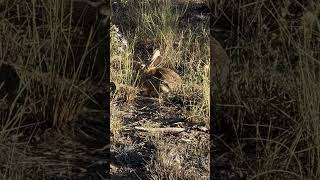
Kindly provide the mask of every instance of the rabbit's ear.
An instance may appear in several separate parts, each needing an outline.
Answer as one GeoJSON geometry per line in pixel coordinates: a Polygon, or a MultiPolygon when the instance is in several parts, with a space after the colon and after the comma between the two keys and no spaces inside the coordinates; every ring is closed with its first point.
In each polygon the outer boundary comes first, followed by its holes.
{"type": "Polygon", "coordinates": [[[151,62],[148,67],[150,68],[155,67],[159,64],[160,64],[161,60],[162,62],[162,56],[161,58],[160,51],[158,50],[156,50],[151,59],[151,62]]]}
{"type": "Polygon", "coordinates": [[[153,55],[151,59],[151,61],[152,61],[157,58],[157,57],[161,55],[160,50],[156,50],[153,55]]]}

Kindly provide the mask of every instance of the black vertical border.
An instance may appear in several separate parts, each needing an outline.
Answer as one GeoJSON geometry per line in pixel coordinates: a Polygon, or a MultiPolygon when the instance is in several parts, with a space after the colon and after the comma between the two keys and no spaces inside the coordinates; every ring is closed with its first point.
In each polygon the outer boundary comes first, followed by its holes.
{"type": "MultiPolygon", "coordinates": [[[[106,144],[110,145],[111,141],[110,126],[111,116],[110,105],[111,101],[110,85],[111,81],[110,83],[110,31],[111,11],[111,0],[105,0],[106,3],[110,13],[107,21],[106,28],[107,33],[106,39],[107,43],[106,52],[106,62],[105,67],[106,69],[104,78],[106,83],[106,101],[107,101],[105,109],[106,109],[105,120],[106,123],[108,128],[106,129],[107,137],[107,142],[106,144]]],[[[110,172],[110,158],[111,160],[110,153],[110,146],[109,146],[106,157],[108,162],[107,165],[106,169],[107,173],[107,179],[111,179],[110,172]]]]}

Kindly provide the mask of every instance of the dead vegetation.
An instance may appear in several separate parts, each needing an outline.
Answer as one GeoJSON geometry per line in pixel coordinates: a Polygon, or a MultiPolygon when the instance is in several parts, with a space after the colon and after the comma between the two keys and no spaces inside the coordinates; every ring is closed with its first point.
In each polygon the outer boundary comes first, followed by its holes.
{"type": "Polygon", "coordinates": [[[104,18],[95,7],[89,6],[85,3],[69,1],[31,1],[0,1],[0,8],[0,75],[0,100],[1,104],[0,113],[1,124],[0,129],[1,138],[0,173],[0,179],[82,179],[94,178],[99,179],[107,174],[105,164],[106,154],[93,154],[93,150],[106,144],[107,137],[105,133],[107,126],[104,119],[107,102],[99,102],[102,98],[106,97],[106,87],[102,84],[106,66],[105,59],[107,52],[107,43],[105,27],[102,22],[104,18]]]}
{"type": "Polygon", "coordinates": [[[117,88],[111,100],[111,123],[112,141],[111,152],[115,157],[114,162],[118,167],[111,170],[112,178],[151,179],[209,179],[209,134],[207,130],[209,126],[209,33],[209,13],[204,2],[185,1],[181,2],[168,0],[162,1],[145,1],[113,1],[112,7],[113,13],[111,20],[112,24],[111,31],[111,81],[115,82],[117,88]],[[135,70],[136,62],[148,65],[153,54],[156,49],[160,50],[162,58],[161,68],[169,68],[181,76],[182,86],[173,90],[169,85],[170,93],[162,93],[155,97],[145,97],[140,84],[141,72],[135,70]],[[203,18],[198,21],[193,20],[189,17],[203,13],[203,18]],[[203,8],[198,11],[193,9],[199,6],[203,8]]]}
{"type": "Polygon", "coordinates": [[[226,179],[319,179],[319,173],[318,140],[319,102],[319,44],[319,1],[237,1],[212,2],[211,8],[214,13],[211,25],[212,34],[223,43],[231,57],[230,72],[228,83],[216,89],[213,104],[215,119],[212,123],[213,132],[212,163],[213,178],[226,179]]]}

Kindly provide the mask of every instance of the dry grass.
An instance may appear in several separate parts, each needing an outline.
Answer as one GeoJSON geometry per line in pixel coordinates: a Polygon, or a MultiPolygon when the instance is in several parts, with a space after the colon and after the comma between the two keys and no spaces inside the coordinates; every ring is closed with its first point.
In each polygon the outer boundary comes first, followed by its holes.
{"type": "MultiPolygon", "coordinates": [[[[92,81],[97,77],[95,65],[99,49],[95,40],[97,31],[93,30],[89,36],[81,40],[79,34],[81,29],[73,19],[76,13],[71,15],[74,7],[69,1],[60,0],[56,1],[0,1],[1,14],[0,21],[0,67],[1,71],[0,100],[1,104],[0,113],[1,123],[0,127],[1,155],[0,179],[46,179],[50,177],[54,177],[56,172],[45,155],[41,157],[36,151],[42,152],[34,146],[41,143],[37,140],[44,138],[40,135],[49,127],[54,132],[60,134],[72,134],[75,122],[85,106],[94,99],[97,89],[92,81]]],[[[62,167],[70,166],[69,162],[62,163],[57,160],[56,168],[59,169],[59,162],[62,167]]],[[[60,172],[61,177],[70,178],[71,169],[67,169],[66,175],[60,172]]],[[[47,141],[47,157],[54,148],[50,149],[51,143],[47,141]]]]}
{"type": "Polygon", "coordinates": [[[217,117],[214,123],[215,135],[212,140],[215,148],[213,160],[214,176],[224,179],[235,179],[239,178],[254,179],[319,179],[319,143],[318,139],[319,121],[319,72],[319,7],[317,1],[227,1],[229,2],[212,3],[212,9],[214,13],[212,30],[224,28],[224,33],[215,32],[214,34],[217,38],[224,39],[224,43],[228,48],[232,58],[230,82],[230,88],[217,90],[218,98],[214,108],[217,117]]]}
{"type": "MultiPolygon", "coordinates": [[[[214,70],[208,68],[210,47],[208,43],[209,39],[208,15],[201,1],[165,0],[115,0],[112,21],[127,40],[127,46],[118,40],[116,30],[112,26],[111,31],[110,77],[118,87],[112,96],[110,130],[113,135],[112,150],[121,168],[113,174],[120,176],[129,176],[133,179],[200,179],[208,179],[209,134],[192,127],[205,127],[213,129],[212,150],[213,179],[319,179],[320,169],[319,130],[320,110],[319,75],[319,55],[320,7],[318,1],[262,1],[252,0],[210,1],[210,6],[213,13],[211,32],[226,48],[232,60],[227,86],[219,88],[213,93],[216,97],[210,106],[209,74],[214,70]],[[162,66],[175,70],[183,78],[183,87],[168,95],[163,95],[156,99],[140,97],[138,84],[139,76],[133,69],[133,61],[147,63],[154,49],[160,49],[164,58],[162,66]],[[134,130],[136,126],[151,127],[186,127],[192,130],[177,134],[151,133],[134,130]],[[216,121],[210,122],[210,110],[214,111],[216,121]]],[[[105,67],[95,62],[102,51],[95,46],[96,32],[86,29],[82,29],[89,36],[81,39],[80,30],[74,26],[67,1],[0,1],[0,116],[1,120],[0,133],[0,179],[43,179],[63,172],[62,178],[71,178],[71,170],[75,164],[82,164],[67,154],[54,162],[51,158],[57,154],[48,155],[54,144],[63,148],[76,147],[74,143],[48,135],[53,141],[41,143],[41,149],[33,149],[39,133],[50,127],[59,135],[64,130],[74,129],[75,121],[89,100],[93,100],[96,72],[105,67]],[[77,50],[76,44],[83,46],[77,50]],[[3,83],[4,79],[12,83],[3,83]]],[[[79,151],[75,158],[85,159],[79,151]]]]}
{"type": "Polygon", "coordinates": [[[119,157],[117,161],[122,165],[123,170],[112,174],[126,176],[126,169],[131,168],[137,175],[130,175],[131,178],[154,179],[178,179],[182,176],[186,179],[196,179],[203,178],[208,179],[209,168],[189,161],[208,161],[209,157],[209,135],[201,132],[197,135],[197,130],[185,134],[181,133],[173,137],[168,134],[139,132],[133,128],[139,126],[147,128],[170,127],[190,127],[194,125],[209,127],[209,101],[210,97],[209,64],[209,46],[208,41],[209,33],[208,16],[195,24],[187,22],[186,12],[188,7],[193,8],[193,4],[186,1],[181,4],[176,1],[167,0],[163,1],[145,1],[114,1],[111,34],[111,80],[117,84],[117,90],[111,100],[118,107],[111,110],[112,117],[117,115],[121,110],[124,114],[119,118],[111,118],[111,132],[120,132],[120,136],[114,138],[112,150],[119,156],[125,152],[127,148],[134,146],[123,139],[128,139],[139,144],[134,151],[142,155],[135,158],[145,163],[138,165],[133,165],[119,157]],[[140,72],[135,70],[135,62],[147,64],[155,49],[159,49],[163,57],[161,67],[170,68],[179,74],[183,81],[182,88],[173,90],[170,94],[162,94],[157,98],[151,98],[141,97],[139,83],[140,72]],[[176,164],[170,155],[179,156],[184,160],[176,164]],[[120,120],[123,128],[116,127],[120,120]],[[182,140],[183,135],[186,141],[190,141],[190,145],[182,140]],[[124,38],[127,42],[127,47],[123,43],[124,38]],[[116,36],[121,33],[122,37],[116,36]]]}

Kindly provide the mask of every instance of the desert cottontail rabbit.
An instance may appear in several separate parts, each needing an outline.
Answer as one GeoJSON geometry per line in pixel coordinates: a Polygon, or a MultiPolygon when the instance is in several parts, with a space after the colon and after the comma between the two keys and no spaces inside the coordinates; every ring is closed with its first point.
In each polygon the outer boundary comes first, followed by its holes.
{"type": "Polygon", "coordinates": [[[142,95],[152,96],[156,96],[160,93],[158,92],[163,92],[167,93],[181,86],[182,82],[181,78],[177,73],[170,69],[166,68],[157,67],[160,63],[162,61],[162,57],[159,50],[156,50],[151,59],[151,61],[147,67],[145,64],[137,63],[134,64],[136,70],[138,69],[141,74],[139,84],[142,89],[142,95]]]}

